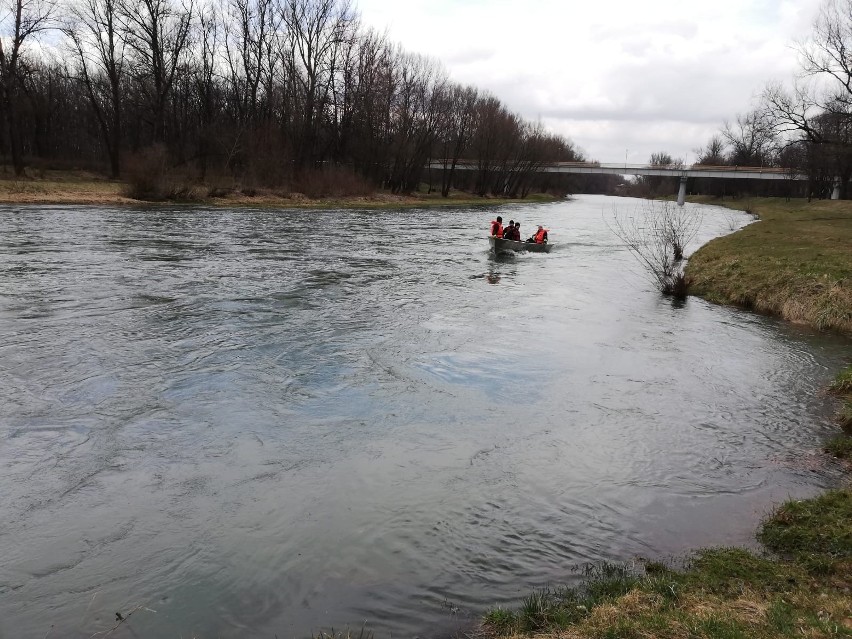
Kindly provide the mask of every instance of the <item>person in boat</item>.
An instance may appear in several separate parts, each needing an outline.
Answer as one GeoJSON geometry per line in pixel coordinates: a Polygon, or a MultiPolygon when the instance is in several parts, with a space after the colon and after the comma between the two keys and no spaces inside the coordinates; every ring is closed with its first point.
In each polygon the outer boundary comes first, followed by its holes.
{"type": "Polygon", "coordinates": [[[548,239],[548,230],[539,225],[537,230],[535,234],[531,237],[527,239],[527,243],[535,243],[540,244],[547,243],[548,239]]]}
{"type": "Polygon", "coordinates": [[[521,241],[520,228],[520,222],[515,222],[511,235],[508,239],[516,241],[521,241]]]}
{"type": "Polygon", "coordinates": [[[491,222],[491,227],[490,234],[493,236],[502,237],[503,233],[502,217],[497,215],[497,218],[491,222]]]}
{"type": "Polygon", "coordinates": [[[502,235],[502,239],[512,239],[512,235],[514,227],[514,221],[510,220],[508,224],[504,229],[502,235]]]}

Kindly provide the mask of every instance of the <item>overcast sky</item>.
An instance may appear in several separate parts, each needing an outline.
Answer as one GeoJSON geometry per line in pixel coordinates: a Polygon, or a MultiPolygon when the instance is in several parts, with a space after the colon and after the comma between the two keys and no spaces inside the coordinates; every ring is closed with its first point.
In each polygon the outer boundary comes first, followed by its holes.
{"type": "Polygon", "coordinates": [[[572,139],[590,159],[610,162],[645,162],[653,151],[666,151],[691,163],[696,151],[726,120],[746,111],[769,79],[789,80],[798,69],[793,43],[807,36],[823,0],[355,0],[364,24],[387,31],[390,39],[401,43],[406,50],[434,56],[444,64],[453,80],[491,91],[516,112],[572,139]]]}

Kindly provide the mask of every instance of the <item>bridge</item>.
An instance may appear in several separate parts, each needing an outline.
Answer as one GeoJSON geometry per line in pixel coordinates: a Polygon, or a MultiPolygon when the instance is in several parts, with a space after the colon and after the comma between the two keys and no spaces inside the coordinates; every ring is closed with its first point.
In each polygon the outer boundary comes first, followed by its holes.
{"type": "MultiPolygon", "coordinates": [[[[686,186],[688,178],[705,178],[746,179],[803,181],[809,178],[790,169],[783,168],[697,165],[662,165],[615,163],[608,164],[581,162],[558,162],[542,164],[533,169],[535,172],[589,174],[676,177],[680,180],[677,202],[681,207],[684,203],[686,194],[686,186]]],[[[456,170],[477,170],[481,167],[476,161],[461,160],[456,163],[456,170]]],[[[442,169],[449,165],[441,161],[432,161],[429,168],[442,169]]],[[[834,186],[831,199],[839,199],[840,185],[838,180],[834,186]]]]}

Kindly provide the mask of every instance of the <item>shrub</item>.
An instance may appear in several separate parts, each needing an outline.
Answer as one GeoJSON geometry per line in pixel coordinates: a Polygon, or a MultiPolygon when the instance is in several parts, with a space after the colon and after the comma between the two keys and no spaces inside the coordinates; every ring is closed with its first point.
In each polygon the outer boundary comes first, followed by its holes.
{"type": "Polygon", "coordinates": [[[167,151],[164,145],[158,144],[146,148],[128,157],[125,172],[128,180],[123,194],[134,199],[149,201],[158,201],[166,199],[166,191],[165,176],[167,157],[167,151]]]}
{"type": "Polygon", "coordinates": [[[303,171],[297,176],[293,186],[294,191],[303,193],[311,198],[355,196],[366,196],[373,192],[374,188],[368,181],[348,167],[331,166],[323,168],[303,171]]]}
{"type": "Polygon", "coordinates": [[[701,214],[686,210],[668,201],[662,202],[648,201],[635,215],[627,218],[615,211],[610,229],[617,236],[644,267],[659,290],[666,295],[672,295],[678,299],[685,299],[692,280],[684,275],[681,262],[687,245],[695,236],[701,224],[702,219],[701,214]]]}
{"type": "Polygon", "coordinates": [[[202,198],[201,190],[188,179],[173,172],[168,165],[168,155],[166,147],[160,143],[151,146],[128,158],[126,170],[127,182],[123,192],[125,196],[138,200],[149,201],[173,200],[178,201],[196,201],[202,198]]]}
{"type": "Polygon", "coordinates": [[[214,186],[210,186],[207,193],[208,197],[215,198],[223,198],[230,194],[234,190],[228,187],[214,186]]]}

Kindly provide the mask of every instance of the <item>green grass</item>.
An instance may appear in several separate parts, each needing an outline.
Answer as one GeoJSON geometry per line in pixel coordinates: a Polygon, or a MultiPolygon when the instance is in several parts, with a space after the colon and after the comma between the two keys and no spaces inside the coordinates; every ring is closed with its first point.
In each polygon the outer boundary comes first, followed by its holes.
{"type": "Polygon", "coordinates": [[[839,411],[838,410],[837,420],[844,432],[848,435],[852,435],[852,400],[848,399],[843,402],[843,403],[839,411]]]}
{"type": "Polygon", "coordinates": [[[852,436],[845,434],[837,435],[828,440],[824,446],[824,451],[836,458],[841,459],[852,460],[852,436]]]}
{"type": "Polygon", "coordinates": [[[839,372],[836,376],[830,387],[831,391],[837,394],[846,395],[852,395],[852,364],[839,372]]]}
{"type": "Polygon", "coordinates": [[[578,587],[538,591],[526,599],[518,610],[494,609],[485,616],[481,636],[534,636],[540,638],[686,638],[731,639],[735,638],[852,637],[852,536],[852,489],[833,491],[815,499],[784,503],[762,526],[758,535],[773,555],[761,555],[739,548],[706,549],[695,553],[684,570],[677,570],[656,561],[639,568],[607,564],[589,571],[578,587]]]}
{"type": "MultiPolygon", "coordinates": [[[[835,378],[829,387],[830,392],[842,398],[841,406],[837,414],[837,420],[842,430],[848,435],[852,436],[852,366],[848,366],[837,374],[835,378]]],[[[852,459],[852,452],[849,451],[848,444],[844,444],[842,437],[836,437],[830,444],[831,450],[826,449],[836,457],[848,459],[852,459]]]]}
{"type": "Polygon", "coordinates": [[[690,258],[687,273],[693,280],[692,292],[718,303],[738,305],[761,312],[778,315],[792,321],[809,324],[816,327],[852,333],[852,262],[849,258],[849,248],[852,244],[852,201],[817,201],[809,203],[803,200],[786,201],[780,198],[760,198],[722,201],[698,197],[694,201],[756,212],[761,220],[734,233],[711,241],[690,258]]]}
{"type": "Polygon", "coordinates": [[[758,536],[759,540],[770,549],[778,553],[800,558],[816,555],[827,555],[831,557],[852,557],[852,490],[834,490],[826,493],[816,498],[802,501],[791,501],[784,504],[764,523],[758,536]]]}

